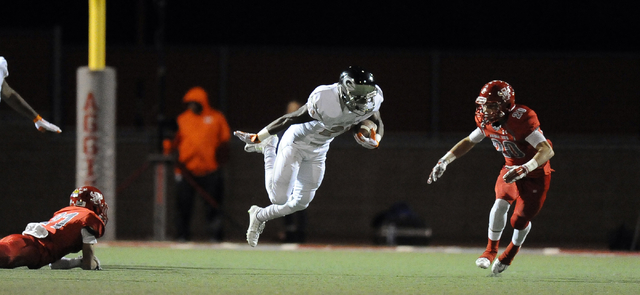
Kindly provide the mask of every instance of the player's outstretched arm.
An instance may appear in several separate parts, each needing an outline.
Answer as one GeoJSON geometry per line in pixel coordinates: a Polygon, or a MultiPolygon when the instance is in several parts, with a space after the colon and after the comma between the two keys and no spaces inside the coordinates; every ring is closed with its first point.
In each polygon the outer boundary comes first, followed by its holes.
{"type": "Polygon", "coordinates": [[[78,267],[82,268],[84,270],[102,270],[100,263],[97,257],[93,253],[93,244],[83,244],[82,255],[75,258],[68,258],[64,257],[57,261],[49,264],[50,268],[55,270],[64,269],[70,269],[78,267]]]}
{"type": "Polygon", "coordinates": [[[10,87],[6,81],[3,81],[2,86],[2,90],[0,94],[3,101],[4,101],[12,108],[22,115],[30,119],[32,119],[35,124],[35,126],[40,132],[49,131],[59,133],[61,132],[61,129],[57,126],[43,119],[14,89],[10,87]]]}
{"type": "Polygon", "coordinates": [[[49,264],[50,268],[55,270],[62,269],[70,269],[74,268],[79,267],[81,266],[82,256],[80,256],[76,258],[68,258],[64,257],[57,261],[49,264]]]}
{"type": "Polygon", "coordinates": [[[466,137],[460,141],[449,151],[442,157],[434,167],[431,172],[427,181],[428,185],[436,181],[442,176],[446,169],[447,165],[454,161],[456,159],[461,157],[474,147],[476,143],[472,141],[469,137],[466,137]]]}
{"type": "Polygon", "coordinates": [[[252,144],[259,143],[270,136],[276,134],[281,131],[286,129],[290,126],[294,124],[298,124],[308,122],[314,120],[308,113],[306,104],[297,110],[293,112],[284,115],[273,121],[260,131],[256,134],[239,131],[235,131],[234,134],[236,136],[246,143],[252,144]]]}

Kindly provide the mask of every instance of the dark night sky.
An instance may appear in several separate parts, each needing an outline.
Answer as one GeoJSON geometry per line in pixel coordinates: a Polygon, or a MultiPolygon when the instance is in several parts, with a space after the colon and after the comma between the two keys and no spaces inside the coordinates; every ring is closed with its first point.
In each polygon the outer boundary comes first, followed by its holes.
{"type": "MultiPolygon", "coordinates": [[[[493,1],[386,1],[376,4],[372,1],[351,1],[342,4],[324,1],[296,1],[287,5],[270,3],[263,1],[238,1],[166,0],[165,42],[170,45],[215,45],[219,44],[269,46],[285,45],[300,46],[327,46],[413,48],[467,50],[583,51],[637,51],[635,36],[640,26],[633,14],[635,10],[609,1],[569,1],[565,4],[560,1],[510,1],[500,5],[493,1]]],[[[64,44],[87,44],[88,1],[56,1],[14,1],[2,4],[3,16],[0,20],[0,30],[46,28],[61,25],[64,44]]],[[[107,0],[107,45],[141,44],[153,45],[159,18],[155,0],[139,0],[121,1],[107,0]]]]}

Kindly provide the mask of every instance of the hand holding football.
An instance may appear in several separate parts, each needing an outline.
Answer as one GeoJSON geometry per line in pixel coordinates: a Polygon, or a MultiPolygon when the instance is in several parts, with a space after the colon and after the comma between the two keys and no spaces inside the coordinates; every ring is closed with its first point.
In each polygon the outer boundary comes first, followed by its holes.
{"type": "Polygon", "coordinates": [[[375,132],[377,131],[377,126],[373,121],[369,120],[363,120],[358,126],[357,132],[362,134],[364,137],[371,138],[372,130],[375,132]]]}

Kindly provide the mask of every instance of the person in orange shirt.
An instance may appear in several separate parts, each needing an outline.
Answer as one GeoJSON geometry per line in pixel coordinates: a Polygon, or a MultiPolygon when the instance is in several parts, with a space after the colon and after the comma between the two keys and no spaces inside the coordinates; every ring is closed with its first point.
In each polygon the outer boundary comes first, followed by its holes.
{"type": "Polygon", "coordinates": [[[176,172],[177,206],[176,227],[178,241],[191,241],[191,232],[190,228],[195,195],[200,191],[204,191],[207,195],[215,200],[215,204],[208,203],[206,215],[207,221],[207,231],[212,241],[219,241],[223,239],[222,224],[222,212],[220,206],[223,202],[224,184],[223,174],[220,168],[228,156],[228,143],[231,135],[229,126],[223,113],[211,107],[209,103],[207,92],[202,87],[193,87],[183,96],[183,101],[186,105],[187,109],[177,117],[178,128],[171,147],[178,152],[178,168],[176,172]]]}

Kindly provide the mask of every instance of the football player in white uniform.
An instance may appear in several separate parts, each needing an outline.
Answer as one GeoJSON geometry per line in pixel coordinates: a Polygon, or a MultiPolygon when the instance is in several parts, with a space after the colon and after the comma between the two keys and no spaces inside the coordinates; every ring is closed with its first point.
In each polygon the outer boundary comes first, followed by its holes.
{"type": "Polygon", "coordinates": [[[383,101],[383,94],[370,72],[358,67],[352,66],[341,73],[338,83],[318,86],[310,95],[307,102],[296,111],[282,116],[272,122],[256,134],[239,131],[234,131],[235,135],[246,143],[244,151],[264,153],[265,185],[272,205],[263,208],[253,205],[249,210],[250,222],[247,234],[247,241],[253,248],[257,245],[259,236],[263,231],[266,221],[281,217],[306,208],[312,200],[324,177],[326,156],[333,139],[366,119],[372,120],[378,125],[377,132],[373,132],[370,137],[365,137],[358,133],[353,134],[359,144],[369,149],[377,148],[384,133],[384,127],[380,114],[380,108],[383,101]],[[276,153],[278,138],[275,134],[286,129],[276,153]]]}
{"type": "Polygon", "coordinates": [[[60,133],[61,129],[57,126],[43,119],[14,89],[9,86],[5,80],[9,73],[7,63],[4,57],[0,56],[0,101],[5,101],[8,105],[19,113],[28,118],[33,120],[37,129],[42,132],[47,131],[60,133]]]}

